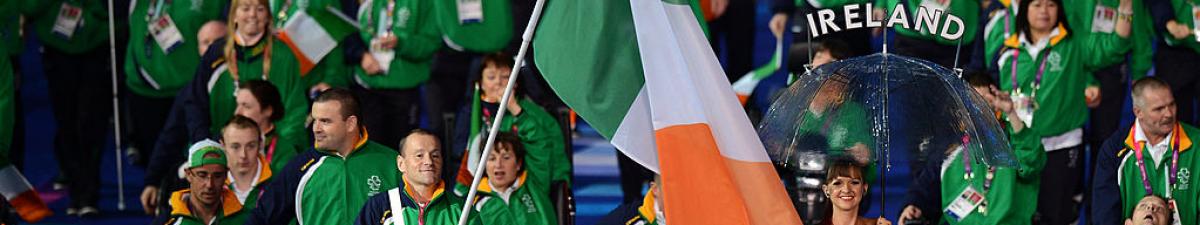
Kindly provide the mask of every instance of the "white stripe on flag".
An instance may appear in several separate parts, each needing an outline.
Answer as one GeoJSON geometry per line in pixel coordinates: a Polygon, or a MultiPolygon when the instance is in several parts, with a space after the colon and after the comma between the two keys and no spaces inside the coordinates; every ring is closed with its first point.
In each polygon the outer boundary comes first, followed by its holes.
{"type": "Polygon", "coordinates": [[[303,54],[300,57],[308,58],[314,65],[334,49],[338,42],[313,18],[305,13],[303,10],[298,10],[284,26],[284,31],[298,50],[303,54]]]}
{"type": "Polygon", "coordinates": [[[31,185],[15,166],[9,165],[0,170],[0,193],[6,200],[10,200],[22,193],[32,189],[31,185]]]}
{"type": "Polygon", "coordinates": [[[643,86],[638,93],[611,139],[611,143],[619,150],[636,162],[650,170],[659,173],[659,163],[656,150],[657,148],[654,137],[654,130],[653,123],[651,119],[651,108],[648,92],[646,86],[643,86]]]}
{"type": "Polygon", "coordinates": [[[704,123],[710,126],[722,155],[728,158],[750,162],[771,162],[763,147],[725,77],[723,70],[712,51],[705,36],[700,29],[691,8],[687,5],[668,4],[660,0],[630,0],[646,82],[655,130],[677,125],[704,123]]]}

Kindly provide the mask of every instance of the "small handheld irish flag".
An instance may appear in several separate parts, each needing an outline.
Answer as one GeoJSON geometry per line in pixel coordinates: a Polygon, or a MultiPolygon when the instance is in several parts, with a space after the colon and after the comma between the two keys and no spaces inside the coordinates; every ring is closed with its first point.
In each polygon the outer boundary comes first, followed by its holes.
{"type": "Polygon", "coordinates": [[[305,75],[313,69],[317,63],[336,48],[339,40],[355,32],[357,24],[352,22],[349,18],[336,9],[328,6],[324,11],[315,12],[311,14],[304,10],[297,10],[284,24],[283,30],[279,34],[280,40],[287,44],[299,61],[301,71],[301,75],[305,75]]]}
{"type": "Polygon", "coordinates": [[[28,222],[37,222],[54,214],[41,199],[38,194],[32,186],[14,165],[5,165],[0,170],[0,193],[16,210],[21,218],[28,222]]]}
{"type": "Polygon", "coordinates": [[[469,190],[469,186],[472,182],[475,174],[475,169],[480,161],[483,146],[482,145],[483,136],[482,134],[481,107],[480,88],[477,83],[474,87],[471,104],[470,120],[468,142],[468,148],[464,151],[456,179],[457,183],[453,190],[455,194],[461,196],[465,196],[469,190]]]}

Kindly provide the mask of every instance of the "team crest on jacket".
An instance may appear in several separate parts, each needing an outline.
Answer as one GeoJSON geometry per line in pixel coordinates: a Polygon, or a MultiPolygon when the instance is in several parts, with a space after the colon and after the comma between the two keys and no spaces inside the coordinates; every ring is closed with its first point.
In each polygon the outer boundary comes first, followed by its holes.
{"type": "Polygon", "coordinates": [[[537,211],[531,196],[527,193],[523,195],[521,199],[523,204],[525,205],[527,209],[527,213],[536,213],[537,211]]]}
{"type": "Polygon", "coordinates": [[[375,175],[372,175],[367,181],[368,186],[370,189],[370,193],[369,191],[368,196],[372,196],[379,193],[380,187],[381,189],[382,182],[380,177],[375,175]]]}
{"type": "Polygon", "coordinates": [[[1065,68],[1060,64],[1062,59],[1060,55],[1057,51],[1050,51],[1046,59],[1050,65],[1050,71],[1061,71],[1065,68]]]}
{"type": "Polygon", "coordinates": [[[1176,185],[1178,190],[1187,190],[1190,185],[1190,172],[1191,171],[1186,168],[1180,168],[1177,177],[1179,184],[1176,185]]]}
{"type": "Polygon", "coordinates": [[[409,8],[407,7],[401,7],[397,12],[397,21],[399,28],[403,28],[407,27],[409,17],[410,17],[411,13],[409,8]]]}

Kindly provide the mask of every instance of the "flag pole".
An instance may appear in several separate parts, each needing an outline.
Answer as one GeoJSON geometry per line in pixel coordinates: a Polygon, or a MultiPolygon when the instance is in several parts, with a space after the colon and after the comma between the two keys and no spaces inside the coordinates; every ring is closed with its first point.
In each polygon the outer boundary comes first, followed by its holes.
{"type": "MultiPolygon", "coordinates": [[[[493,124],[498,125],[489,127],[489,133],[480,157],[482,159],[486,159],[493,149],[501,120],[505,116],[506,110],[506,106],[511,99],[514,87],[533,35],[534,29],[538,23],[546,0],[537,0],[534,7],[533,12],[522,36],[522,41],[516,59],[512,68],[508,82],[499,104],[493,124]]],[[[477,189],[483,175],[486,163],[482,160],[476,167],[475,173],[458,221],[458,225],[465,225],[477,193],[477,189]]]]}
{"type": "Polygon", "coordinates": [[[112,78],[111,86],[112,90],[112,101],[114,124],[114,134],[116,165],[118,192],[118,198],[117,207],[119,211],[125,210],[123,174],[123,163],[121,151],[121,124],[119,111],[118,96],[116,55],[115,20],[113,0],[108,0],[108,8],[107,6],[108,15],[110,54],[110,70],[112,78]]]}

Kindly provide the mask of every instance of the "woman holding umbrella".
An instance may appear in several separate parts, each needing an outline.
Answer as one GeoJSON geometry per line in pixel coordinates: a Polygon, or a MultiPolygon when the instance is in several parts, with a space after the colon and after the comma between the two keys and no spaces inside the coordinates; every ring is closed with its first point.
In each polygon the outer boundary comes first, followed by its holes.
{"type": "Polygon", "coordinates": [[[868,190],[868,185],[864,178],[864,174],[863,167],[853,162],[845,161],[837,161],[829,168],[825,182],[822,188],[829,201],[832,206],[831,215],[821,224],[835,225],[889,225],[892,223],[883,217],[877,218],[866,218],[859,215],[859,206],[868,190]]]}

